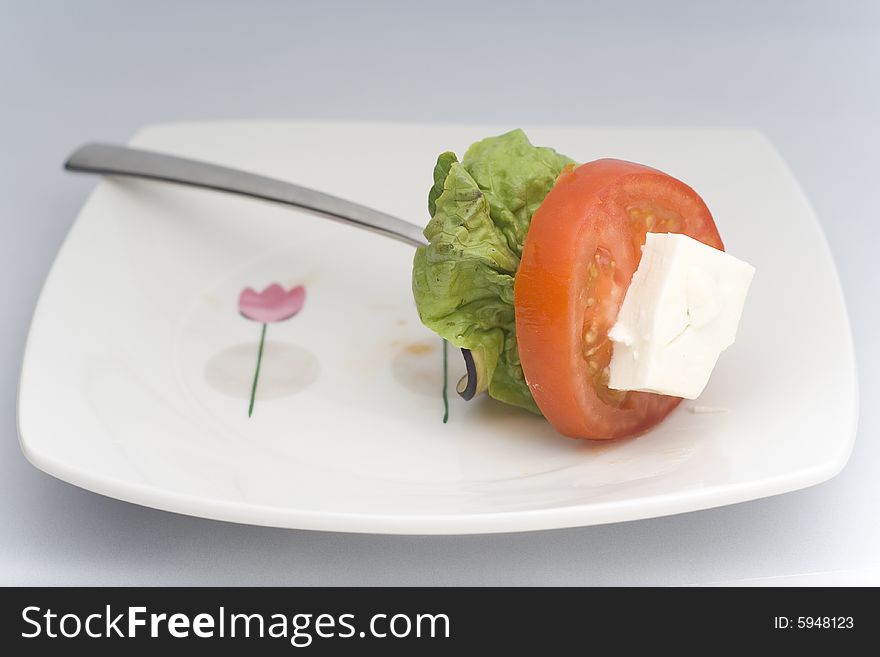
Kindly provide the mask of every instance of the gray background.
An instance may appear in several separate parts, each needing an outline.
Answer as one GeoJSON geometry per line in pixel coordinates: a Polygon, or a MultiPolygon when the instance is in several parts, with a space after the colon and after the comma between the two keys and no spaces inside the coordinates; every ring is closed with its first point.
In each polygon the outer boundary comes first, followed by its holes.
{"type": "Polygon", "coordinates": [[[880,426],[877,336],[880,332],[876,246],[880,165],[880,2],[757,2],[521,3],[153,2],[0,2],[0,272],[3,321],[0,328],[0,584],[682,584],[831,571],[851,571],[876,578],[880,561],[880,426]],[[126,140],[139,126],[155,122],[220,118],[300,118],[601,125],[746,125],[764,130],[786,158],[815,206],[836,258],[850,310],[860,369],[862,409],[858,439],[849,466],[835,480],[801,492],[709,511],[609,526],[522,534],[463,537],[402,537],[347,535],[250,527],[178,516],[108,499],[57,481],[27,464],[18,447],[15,423],[15,395],[24,339],[40,287],[63,237],[96,180],[61,173],[60,164],[71,149],[86,139],[126,140]]]}

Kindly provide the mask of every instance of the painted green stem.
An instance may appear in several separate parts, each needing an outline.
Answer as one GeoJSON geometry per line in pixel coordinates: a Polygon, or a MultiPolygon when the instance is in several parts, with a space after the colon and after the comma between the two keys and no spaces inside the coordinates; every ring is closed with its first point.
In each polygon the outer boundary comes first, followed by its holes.
{"type": "Polygon", "coordinates": [[[449,407],[447,390],[448,384],[448,342],[443,339],[443,383],[442,394],[444,406],[443,424],[447,423],[449,416],[449,407]]]}
{"type": "Polygon", "coordinates": [[[248,412],[248,417],[252,416],[254,406],[255,402],[255,398],[262,360],[267,324],[263,322],[262,326],[255,372],[251,390],[248,412]]]}

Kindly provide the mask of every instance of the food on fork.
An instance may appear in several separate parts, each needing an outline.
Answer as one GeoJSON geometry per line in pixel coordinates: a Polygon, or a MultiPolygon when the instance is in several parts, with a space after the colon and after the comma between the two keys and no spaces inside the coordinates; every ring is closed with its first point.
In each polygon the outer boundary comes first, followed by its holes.
{"type": "Polygon", "coordinates": [[[474,143],[459,161],[452,152],[439,155],[428,200],[431,219],[424,231],[429,244],[416,250],[412,287],[422,322],[450,343],[469,352],[472,366],[465,386],[470,394],[486,391],[493,398],[543,415],[560,433],[575,438],[606,439],[639,435],[661,422],[685,397],[696,397],[702,390],[720,352],[732,343],[754,268],[726,254],[710,211],[697,193],[684,183],[656,169],[622,160],[602,159],[580,165],[551,149],[534,147],[520,129],[474,143]]]}

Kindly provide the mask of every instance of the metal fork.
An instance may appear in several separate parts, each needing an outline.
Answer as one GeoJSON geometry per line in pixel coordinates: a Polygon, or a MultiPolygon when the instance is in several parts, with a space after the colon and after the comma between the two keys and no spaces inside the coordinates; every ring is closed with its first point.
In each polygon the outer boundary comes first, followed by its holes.
{"type": "Polygon", "coordinates": [[[77,149],[64,164],[65,168],[71,171],[151,179],[242,195],[295,207],[318,215],[390,237],[414,246],[420,246],[426,243],[419,226],[387,214],[350,201],[284,181],[202,161],[105,143],[88,143],[77,149]]]}

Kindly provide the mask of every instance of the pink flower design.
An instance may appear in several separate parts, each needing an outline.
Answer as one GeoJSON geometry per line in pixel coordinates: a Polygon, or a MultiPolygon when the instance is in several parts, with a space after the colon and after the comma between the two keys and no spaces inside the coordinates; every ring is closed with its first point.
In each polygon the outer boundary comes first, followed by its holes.
{"type": "Polygon", "coordinates": [[[292,318],[301,310],[305,302],[305,287],[301,285],[294,287],[287,291],[279,284],[273,282],[260,293],[249,287],[244,289],[239,296],[238,308],[241,315],[248,319],[259,322],[262,326],[254,376],[252,384],[248,412],[248,417],[252,417],[257,387],[264,348],[267,324],[283,321],[292,318]]]}
{"type": "Polygon", "coordinates": [[[239,311],[246,318],[262,323],[272,323],[286,320],[296,315],[303,307],[305,300],[305,287],[301,285],[294,287],[288,291],[276,282],[267,287],[260,293],[249,287],[240,292],[238,305],[239,311]]]}

